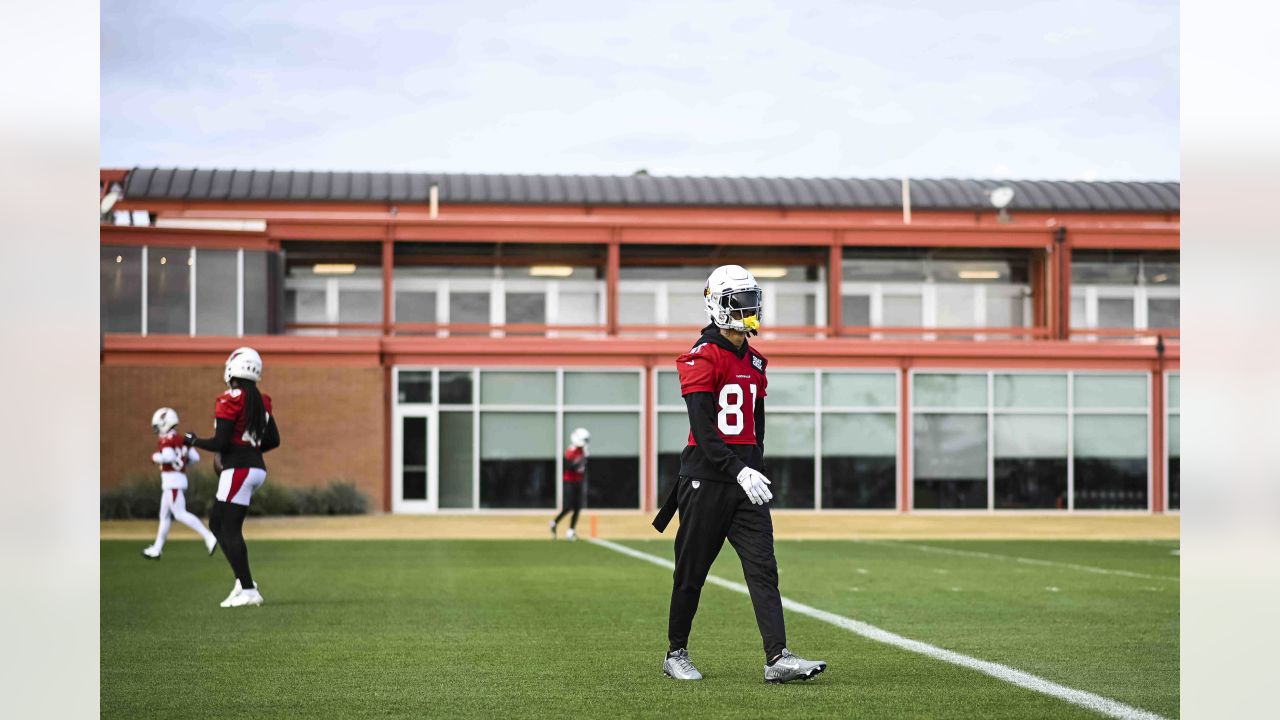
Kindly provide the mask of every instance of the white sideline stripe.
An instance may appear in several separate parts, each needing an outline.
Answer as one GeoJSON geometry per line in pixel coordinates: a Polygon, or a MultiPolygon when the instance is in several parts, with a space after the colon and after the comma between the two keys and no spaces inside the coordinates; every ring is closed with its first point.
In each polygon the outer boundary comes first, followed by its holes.
{"type": "Polygon", "coordinates": [[[981,558],[1014,561],[1019,563],[1051,567],[1058,567],[1093,573],[1174,582],[1181,582],[1178,577],[1148,574],[1124,570],[1103,568],[1062,562],[976,551],[940,547],[915,543],[874,540],[857,540],[863,543],[884,546],[914,548],[922,551],[981,558]]]}
{"type": "MultiPolygon", "coordinates": [[[[786,609],[836,626],[868,639],[956,665],[972,669],[1020,687],[1054,697],[1110,717],[1122,720],[1167,720],[1160,715],[1124,704],[1102,696],[1057,684],[1051,681],[998,663],[981,660],[898,635],[863,622],[815,608],[783,597],[782,604],[786,609]]],[[[674,562],[603,539],[590,538],[591,543],[664,568],[674,570],[674,562]]],[[[750,594],[745,585],[709,575],[706,582],[743,594],[750,594]]]]}

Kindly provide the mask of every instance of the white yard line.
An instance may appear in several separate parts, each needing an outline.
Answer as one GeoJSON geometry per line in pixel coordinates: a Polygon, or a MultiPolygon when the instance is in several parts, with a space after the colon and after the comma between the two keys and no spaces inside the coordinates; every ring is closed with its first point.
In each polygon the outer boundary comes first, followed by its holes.
{"type": "Polygon", "coordinates": [[[870,540],[859,540],[855,542],[893,547],[912,548],[922,551],[977,558],[1012,561],[1024,564],[1063,568],[1092,573],[1174,582],[1180,582],[1178,577],[1142,573],[1124,570],[1103,568],[1062,562],[976,551],[940,547],[909,542],[870,540]]]}
{"type": "MultiPolygon", "coordinates": [[[[956,665],[972,669],[1017,686],[1047,695],[1110,717],[1125,720],[1166,720],[1162,716],[1095,694],[1061,685],[1040,677],[997,663],[985,661],[904,637],[857,620],[815,608],[784,597],[781,602],[786,609],[836,626],[868,639],[956,665]]],[[[674,569],[674,562],[603,539],[589,539],[592,544],[668,569],[674,569]]],[[[706,582],[746,595],[750,593],[745,585],[709,575],[706,582]]]]}

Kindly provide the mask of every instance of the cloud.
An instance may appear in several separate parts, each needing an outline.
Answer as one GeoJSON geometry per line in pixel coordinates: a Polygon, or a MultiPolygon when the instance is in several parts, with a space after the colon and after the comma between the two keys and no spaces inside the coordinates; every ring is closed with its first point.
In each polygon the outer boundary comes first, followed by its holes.
{"type": "Polygon", "coordinates": [[[1178,170],[1177,4],[1088,0],[1013,6],[1000,2],[888,4],[813,3],[802,6],[778,1],[607,3],[537,1],[393,3],[282,2],[205,5],[104,0],[102,11],[102,156],[104,165],[178,165],[481,172],[677,172],[740,175],[980,176],[1003,164],[1015,174],[1076,178],[1088,167],[1100,177],[1176,178],[1178,170]]]}

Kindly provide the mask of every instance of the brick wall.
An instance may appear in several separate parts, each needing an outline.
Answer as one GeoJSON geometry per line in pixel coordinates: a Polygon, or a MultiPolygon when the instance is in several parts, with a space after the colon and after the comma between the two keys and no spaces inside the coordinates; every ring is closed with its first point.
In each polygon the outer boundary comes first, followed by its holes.
{"type": "MultiPolygon", "coordinates": [[[[383,444],[384,424],[381,368],[290,366],[268,366],[260,389],[271,396],[282,438],[282,446],[267,455],[268,481],[297,486],[321,485],[336,477],[352,481],[369,496],[372,510],[382,510],[385,463],[383,444]]],[[[190,366],[101,366],[100,371],[101,419],[100,488],[104,489],[126,483],[133,474],[156,470],[150,459],[155,441],[150,429],[150,417],[158,407],[172,406],[181,417],[180,432],[191,431],[201,436],[212,435],[214,400],[224,389],[221,364],[190,366]]]]}

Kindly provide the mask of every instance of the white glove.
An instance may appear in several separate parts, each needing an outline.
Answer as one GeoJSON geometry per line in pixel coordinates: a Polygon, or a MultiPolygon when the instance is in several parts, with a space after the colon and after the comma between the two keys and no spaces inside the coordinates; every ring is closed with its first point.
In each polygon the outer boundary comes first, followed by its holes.
{"type": "Polygon", "coordinates": [[[770,481],[761,473],[749,467],[744,467],[737,476],[737,481],[753,504],[762,505],[770,501],[773,496],[768,487],[770,481]]]}

